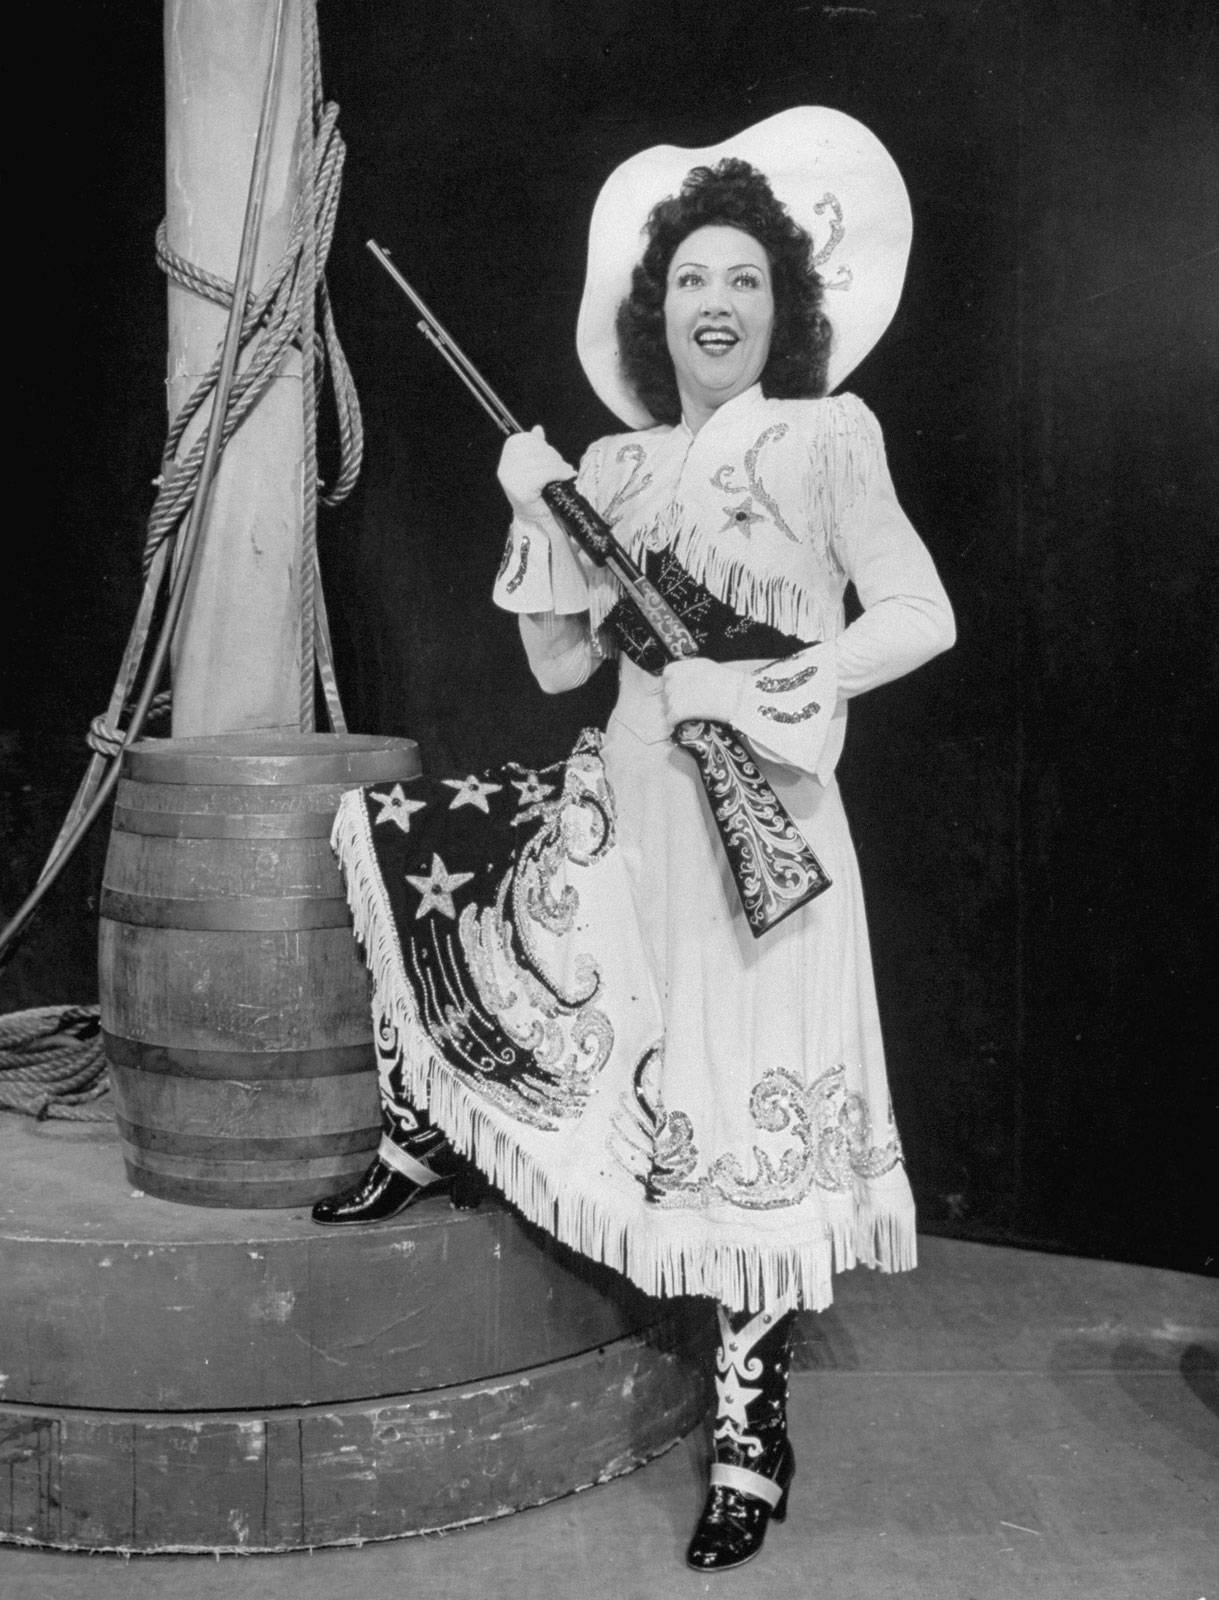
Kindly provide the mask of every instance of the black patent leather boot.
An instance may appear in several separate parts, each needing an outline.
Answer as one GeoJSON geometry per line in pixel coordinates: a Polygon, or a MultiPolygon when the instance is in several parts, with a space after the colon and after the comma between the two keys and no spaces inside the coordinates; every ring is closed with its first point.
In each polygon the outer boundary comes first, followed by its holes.
{"type": "Polygon", "coordinates": [[[760,1551],[769,1523],[784,1521],[795,1463],[786,1425],[786,1402],[794,1313],[782,1310],[732,1314],[720,1305],[717,1310],[721,1338],[716,1358],[717,1400],[709,1494],[687,1552],[687,1564],[699,1571],[724,1571],[744,1564],[760,1551]]]}
{"type": "Polygon", "coordinates": [[[383,1133],[376,1159],[353,1188],[315,1203],[311,1214],[314,1222],[324,1225],[368,1223],[385,1220],[401,1213],[423,1196],[449,1188],[451,1203],[462,1210],[478,1207],[488,1188],[485,1178],[452,1148],[441,1129],[426,1123],[403,1138],[393,1139],[383,1133]]]}

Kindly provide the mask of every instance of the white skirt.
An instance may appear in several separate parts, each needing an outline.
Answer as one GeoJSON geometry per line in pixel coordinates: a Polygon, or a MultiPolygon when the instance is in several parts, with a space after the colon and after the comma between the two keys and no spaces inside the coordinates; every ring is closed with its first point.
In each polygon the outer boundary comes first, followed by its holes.
{"type": "Polygon", "coordinates": [[[547,823],[496,885],[469,884],[474,901],[423,921],[392,910],[374,844],[377,821],[357,790],[343,799],[333,836],[375,985],[375,1006],[399,1030],[405,1089],[526,1216],[566,1244],[619,1270],[651,1295],[707,1294],[739,1311],[785,1300],[812,1311],[831,1303],[833,1273],[861,1264],[895,1272],[915,1265],[914,1209],[889,1098],[858,870],[837,786],[765,762],[760,765],[831,878],[831,888],[756,940],[747,927],[694,761],[665,733],[657,681],[624,660],[619,700],[599,747],[572,756],[560,799],[548,803],[547,823]],[[528,1069],[510,1084],[453,1043],[472,1016],[532,1050],[528,1069]],[[462,970],[460,1007],[438,1005],[420,980],[416,944],[430,938],[435,970],[462,970]],[[589,848],[591,814],[612,819],[597,848],[589,848]]]}

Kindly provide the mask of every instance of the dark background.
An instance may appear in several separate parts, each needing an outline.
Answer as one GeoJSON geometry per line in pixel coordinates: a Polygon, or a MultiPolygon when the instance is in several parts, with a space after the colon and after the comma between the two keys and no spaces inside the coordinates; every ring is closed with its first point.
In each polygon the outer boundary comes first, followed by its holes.
{"type": "MultiPolygon", "coordinates": [[[[559,757],[580,725],[606,713],[610,682],[549,702],[531,684],[509,619],[487,603],[506,518],[494,479],[498,436],[415,330],[408,306],[363,247],[377,236],[526,423],[539,419],[569,456],[616,423],[590,393],[573,351],[587,221],[598,188],[618,161],[655,142],[704,147],[794,103],[831,104],[867,122],[894,154],[912,196],[916,232],[904,299],[890,332],[848,383],[881,417],[899,493],[934,554],[959,614],[958,648],[911,678],[855,703],[842,777],[864,875],[896,1106],[925,1230],[1214,1272],[1216,1261],[1213,972],[1214,786],[1217,213],[1216,26],[1210,4],[1091,0],[1068,7],[920,0],[870,6],[472,0],[322,0],[325,93],[340,104],[349,160],[328,279],[365,412],[367,464],[353,499],[322,518],[322,557],[350,727],[414,736],[432,769],[559,757]]],[[[87,758],[79,735],[106,702],[139,593],[139,552],[164,430],[165,299],[152,242],[164,206],[160,5],[143,0],[29,12],[29,70],[41,96],[17,182],[10,385],[16,399],[0,746],[4,775],[3,897],[9,910],[29,887],[87,758]]],[[[94,998],[95,895],[106,830],[98,828],[0,982],[0,1010],[94,998]]]]}

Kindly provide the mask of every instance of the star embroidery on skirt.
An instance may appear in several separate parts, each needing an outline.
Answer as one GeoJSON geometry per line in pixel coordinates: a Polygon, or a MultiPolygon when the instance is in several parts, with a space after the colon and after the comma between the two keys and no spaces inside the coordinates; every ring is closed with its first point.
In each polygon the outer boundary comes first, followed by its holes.
{"type": "Polygon", "coordinates": [[[380,814],[373,820],[376,825],[392,820],[407,835],[410,831],[410,817],[416,812],[426,808],[426,801],[407,800],[402,784],[397,784],[387,793],[371,792],[370,798],[380,803],[382,807],[380,814]]]}
{"type": "Polygon", "coordinates": [[[474,877],[473,873],[449,873],[438,854],[433,853],[429,875],[425,877],[406,874],[404,879],[421,893],[421,900],[416,912],[416,921],[435,909],[451,919],[457,918],[452,893],[474,877]]]}
{"type": "Polygon", "coordinates": [[[553,785],[542,785],[536,772],[529,772],[523,780],[511,780],[513,784],[518,790],[521,804],[537,804],[553,793],[553,785]]]}
{"type": "Polygon", "coordinates": [[[466,805],[472,805],[489,815],[488,795],[502,791],[502,785],[480,782],[475,774],[460,780],[442,780],[444,785],[457,791],[451,803],[450,810],[466,805]]]}

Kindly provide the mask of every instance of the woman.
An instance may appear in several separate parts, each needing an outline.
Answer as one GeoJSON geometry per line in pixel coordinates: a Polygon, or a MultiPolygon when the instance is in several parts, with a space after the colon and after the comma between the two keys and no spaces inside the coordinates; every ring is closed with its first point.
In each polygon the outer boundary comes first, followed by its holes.
{"type": "Polygon", "coordinates": [[[341,816],[336,834],[383,1007],[389,1137],[363,1186],[314,1210],[320,1222],[390,1215],[454,1170],[449,1135],[533,1218],[656,1294],[707,1294],[718,1302],[717,1407],[709,1494],[687,1557],[700,1571],[734,1567],[758,1551],[769,1520],[783,1518],[795,1465],[784,1411],[794,1310],[829,1304],[832,1272],[861,1262],[894,1271],[914,1265],[914,1212],[889,1101],[856,863],[834,776],[850,698],[917,666],[953,642],[951,611],[929,556],[895,500],[877,422],[854,396],[826,396],[882,332],[896,304],[909,241],[909,208],[891,159],[859,123],[824,109],[800,107],[705,153],[650,150],[618,170],[597,202],[577,347],[595,390],[632,430],[596,442],[575,474],[537,430],[508,439],[498,474],[514,516],[494,599],[517,614],[528,661],[545,691],[569,690],[617,656],[620,695],[603,739],[580,745],[563,773],[446,781],[490,822],[510,781],[522,795],[503,832],[529,818],[537,830],[482,890],[452,831],[418,857],[417,901],[391,908],[368,866],[373,835],[396,840],[431,801],[422,791],[341,816]],[[830,875],[831,888],[756,940],[746,928],[696,767],[670,736],[688,718],[725,722],[746,735],[770,784],[830,875]],[[572,477],[703,642],[704,655],[665,666],[612,580],[577,556],[541,496],[546,483],[572,477]],[[379,933],[391,919],[411,942],[410,980],[379,933]],[[464,958],[463,979],[441,1003],[436,977],[464,958]],[[844,628],[843,595],[853,582],[864,611],[844,628]],[[412,1110],[422,1095],[440,1127],[412,1110]],[[429,946],[411,925],[427,914],[429,946]]]}

